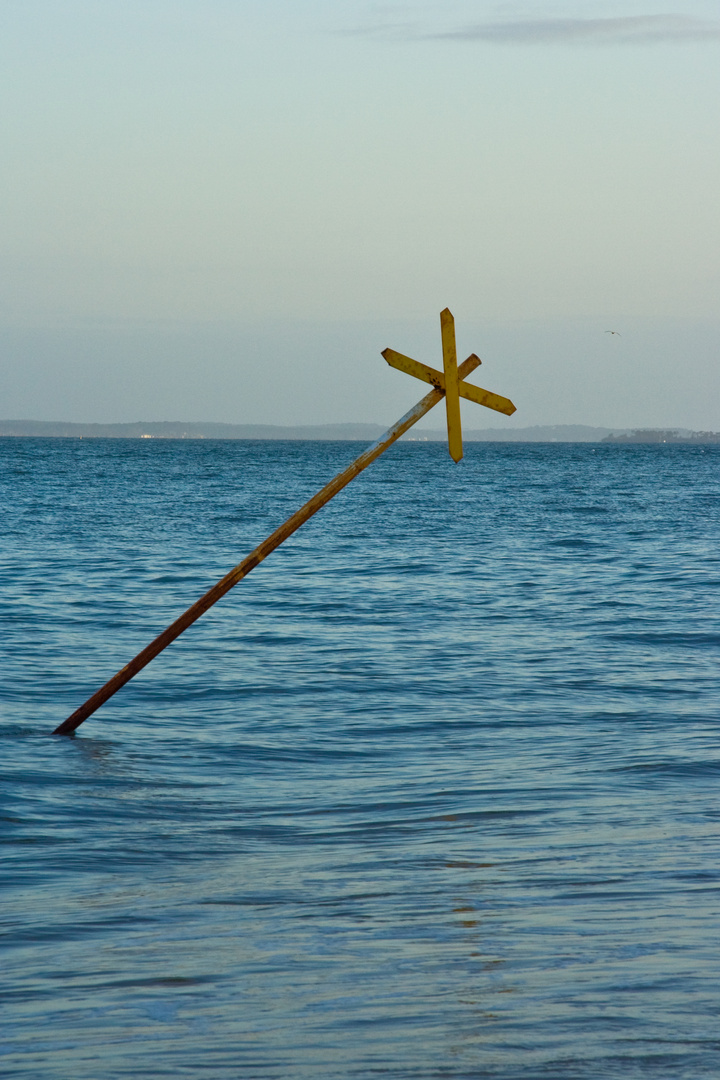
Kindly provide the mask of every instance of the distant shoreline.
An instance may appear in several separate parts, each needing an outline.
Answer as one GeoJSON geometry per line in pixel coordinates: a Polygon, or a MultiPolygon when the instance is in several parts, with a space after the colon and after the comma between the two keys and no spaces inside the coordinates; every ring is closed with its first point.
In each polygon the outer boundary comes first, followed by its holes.
{"type": "MultiPolygon", "coordinates": [[[[385,427],[378,424],[346,424],[291,426],[269,425],[241,425],[205,422],[156,421],[108,424],[23,420],[0,420],[0,437],[138,439],[215,439],[283,441],[374,441],[384,433],[385,427]]],[[[615,443],[720,443],[720,432],[692,431],[685,429],[620,429],[602,428],[585,425],[555,425],[518,428],[467,429],[463,432],[466,442],[574,442],[615,443]]],[[[413,429],[412,433],[404,437],[406,441],[444,441],[447,435],[443,429],[413,429]]]]}

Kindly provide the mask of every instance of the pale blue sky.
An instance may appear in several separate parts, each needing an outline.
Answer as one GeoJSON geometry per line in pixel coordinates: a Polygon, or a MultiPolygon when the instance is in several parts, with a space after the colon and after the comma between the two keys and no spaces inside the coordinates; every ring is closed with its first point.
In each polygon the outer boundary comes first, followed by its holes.
{"type": "Polygon", "coordinates": [[[471,427],[567,423],[720,428],[720,208],[720,2],[515,2],[371,3],[343,0],[0,0],[0,79],[3,91],[0,316],[0,417],[98,421],[172,419],[283,423],[392,421],[422,394],[420,384],[387,369],[379,354],[386,345],[438,363],[440,309],[448,304],[456,315],[461,352],[477,351],[485,363],[473,380],[514,398],[519,411],[511,421],[476,407],[465,414],[471,427]]]}

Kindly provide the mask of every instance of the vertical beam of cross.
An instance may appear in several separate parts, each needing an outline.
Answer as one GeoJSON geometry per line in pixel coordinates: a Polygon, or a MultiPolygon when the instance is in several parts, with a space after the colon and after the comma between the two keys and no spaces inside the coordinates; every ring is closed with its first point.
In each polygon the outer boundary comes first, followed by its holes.
{"type": "Polygon", "coordinates": [[[444,373],[445,379],[445,393],[449,451],[451,456],[456,463],[463,457],[462,434],[459,395],[459,386],[454,319],[450,311],[446,308],[440,314],[444,373]]]}

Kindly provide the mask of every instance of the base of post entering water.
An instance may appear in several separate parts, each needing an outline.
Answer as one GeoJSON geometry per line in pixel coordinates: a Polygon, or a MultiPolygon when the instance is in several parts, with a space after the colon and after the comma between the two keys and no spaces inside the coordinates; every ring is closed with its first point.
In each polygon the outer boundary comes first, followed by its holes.
{"type": "MultiPolygon", "coordinates": [[[[140,671],[282,543],[437,404],[444,398],[444,390],[433,389],[378,440],[334,478],[179,617],[61,724],[52,733],[60,735],[70,735],[92,714],[140,671]]],[[[463,379],[480,365],[480,359],[473,354],[458,369],[458,378],[463,379]]]]}

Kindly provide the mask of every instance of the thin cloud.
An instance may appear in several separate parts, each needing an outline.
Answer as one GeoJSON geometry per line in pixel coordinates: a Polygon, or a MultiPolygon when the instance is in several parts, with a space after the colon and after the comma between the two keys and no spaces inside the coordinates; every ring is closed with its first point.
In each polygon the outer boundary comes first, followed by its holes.
{"type": "Polygon", "coordinates": [[[484,41],[502,44],[539,44],[550,43],[573,44],[642,44],[697,41],[712,39],[720,40],[720,23],[681,15],[657,15],[586,19],[552,19],[482,24],[452,32],[431,35],[435,38],[484,41]]]}
{"type": "Polygon", "coordinates": [[[653,44],[716,41],[720,40],[720,22],[675,14],[658,14],[654,15],[599,18],[558,18],[481,23],[450,31],[432,33],[422,32],[411,26],[398,24],[355,31],[359,33],[399,40],[435,40],[474,41],[504,45],[535,45],[549,44],[580,45],[653,44]]]}

